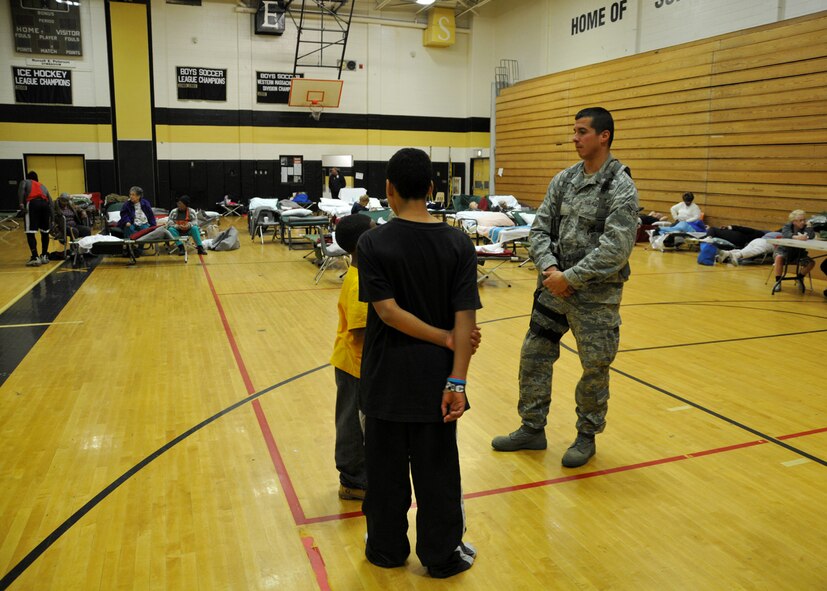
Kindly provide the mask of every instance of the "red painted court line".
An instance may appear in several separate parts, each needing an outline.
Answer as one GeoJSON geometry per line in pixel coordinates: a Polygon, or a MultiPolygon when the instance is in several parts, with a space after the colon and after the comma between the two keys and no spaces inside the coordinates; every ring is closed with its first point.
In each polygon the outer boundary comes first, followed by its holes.
{"type": "Polygon", "coordinates": [[[201,260],[202,265],[211,292],[232,351],[238,368],[244,382],[248,395],[255,393],[255,389],[253,385],[237,345],[219,297],[216,291],[207,267],[201,260]]]}
{"type": "Polygon", "coordinates": [[[827,432],[827,427],[815,429],[808,431],[792,434],[777,437],[777,439],[782,440],[790,439],[803,436],[827,432]]]}
{"type": "Polygon", "coordinates": [[[314,541],[312,537],[302,537],[302,542],[316,577],[317,582],[321,591],[331,591],[325,565],[319,549],[314,545],[314,541]]]}
{"type": "MultiPolygon", "coordinates": [[[[294,520],[297,525],[302,525],[307,521],[288,472],[279,451],[268,422],[258,399],[252,402],[256,417],[274,467],[276,471],[294,520]]],[[[205,274],[234,357],[249,396],[256,392],[234,337],[219,297],[216,291],[207,267],[202,261],[202,267],[205,274]]]]}
{"type": "Polygon", "coordinates": [[[472,493],[463,495],[465,499],[477,498],[510,492],[524,490],[590,478],[632,470],[689,459],[689,456],[682,455],[629,465],[560,477],[546,480],[527,483],[472,493]]]}
{"type": "Polygon", "coordinates": [[[700,457],[744,448],[767,443],[767,441],[762,439],[749,442],[747,442],[724,447],[687,454],[687,457],[700,457]]]}
{"type": "Polygon", "coordinates": [[[308,292],[341,290],[341,287],[333,287],[327,288],[321,287],[323,288],[311,289],[298,289],[276,290],[266,290],[242,292],[226,292],[219,295],[223,296],[253,295],[281,293],[308,292]]]}
{"type": "MultiPolygon", "coordinates": [[[[768,443],[765,439],[761,439],[722,447],[633,464],[589,472],[564,476],[556,478],[464,494],[463,499],[471,499],[547,486],[613,474],[696,458],[762,445],[768,443]]],[[[306,523],[316,523],[347,519],[362,516],[363,512],[349,512],[324,516],[307,518],[306,523]]],[[[827,427],[776,437],[780,440],[789,439],[820,433],[827,432],[827,427]]]]}
{"type": "Polygon", "coordinates": [[[292,514],[294,520],[297,525],[303,525],[307,521],[286,467],[284,463],[275,441],[263,410],[258,399],[252,402],[253,407],[260,427],[261,432],[266,444],[274,467],[280,480],[285,497],[292,514]]]}

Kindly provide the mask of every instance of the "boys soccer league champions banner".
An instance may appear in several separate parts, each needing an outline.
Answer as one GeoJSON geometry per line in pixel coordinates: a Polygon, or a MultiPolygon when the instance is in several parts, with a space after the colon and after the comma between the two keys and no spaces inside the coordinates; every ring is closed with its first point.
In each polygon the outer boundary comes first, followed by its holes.
{"type": "Polygon", "coordinates": [[[177,94],[178,100],[199,100],[226,101],[227,75],[227,69],[196,67],[176,67],[177,94]]]}

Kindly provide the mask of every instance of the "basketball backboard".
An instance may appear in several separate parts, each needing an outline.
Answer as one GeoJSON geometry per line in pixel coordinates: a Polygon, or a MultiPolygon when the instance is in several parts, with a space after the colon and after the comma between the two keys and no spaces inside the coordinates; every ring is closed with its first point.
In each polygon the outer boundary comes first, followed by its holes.
{"type": "Polygon", "coordinates": [[[339,106],[343,84],[343,80],[334,80],[299,78],[292,78],[288,104],[293,107],[319,107],[338,108],[339,106]]]}

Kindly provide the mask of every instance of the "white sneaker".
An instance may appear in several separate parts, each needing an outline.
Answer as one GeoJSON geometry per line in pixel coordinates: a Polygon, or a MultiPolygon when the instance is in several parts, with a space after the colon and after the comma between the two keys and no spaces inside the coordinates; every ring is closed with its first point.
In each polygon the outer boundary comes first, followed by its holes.
{"type": "Polygon", "coordinates": [[[729,258],[729,251],[721,250],[720,249],[716,256],[716,261],[720,263],[724,263],[728,262],[729,258]]]}
{"type": "Polygon", "coordinates": [[[39,257],[39,258],[41,265],[45,265],[49,263],[50,261],[48,254],[44,254],[39,257]]]}
{"type": "Polygon", "coordinates": [[[739,260],[741,257],[740,253],[738,253],[734,251],[729,251],[729,262],[733,265],[737,266],[740,265],[739,260]]]}
{"type": "Polygon", "coordinates": [[[26,264],[26,266],[33,267],[40,266],[41,263],[39,257],[32,257],[26,264]]]}

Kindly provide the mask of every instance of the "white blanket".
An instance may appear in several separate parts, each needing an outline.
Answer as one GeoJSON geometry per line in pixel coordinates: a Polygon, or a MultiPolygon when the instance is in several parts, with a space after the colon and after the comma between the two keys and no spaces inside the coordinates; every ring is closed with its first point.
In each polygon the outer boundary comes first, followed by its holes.
{"type": "Polygon", "coordinates": [[[324,198],[323,196],[319,204],[319,209],[327,214],[340,217],[350,214],[352,206],[352,204],[339,199],[324,198]]]}
{"type": "Polygon", "coordinates": [[[364,188],[354,188],[346,187],[341,189],[340,188],[338,199],[346,202],[352,204],[358,201],[361,196],[367,193],[367,190],[364,188]]]}
{"type": "Polygon", "coordinates": [[[278,203],[279,199],[269,198],[264,198],[254,197],[249,200],[249,204],[248,208],[250,212],[253,212],[256,208],[264,206],[269,207],[275,210],[278,210],[278,203]]]}
{"type": "Polygon", "coordinates": [[[489,203],[493,206],[502,206],[504,205],[510,209],[515,209],[519,207],[518,200],[512,195],[491,195],[488,197],[489,203]]]}
{"type": "Polygon", "coordinates": [[[81,254],[90,252],[94,244],[98,242],[123,242],[122,239],[114,236],[101,234],[97,234],[80,238],[76,243],[81,254]]]}

